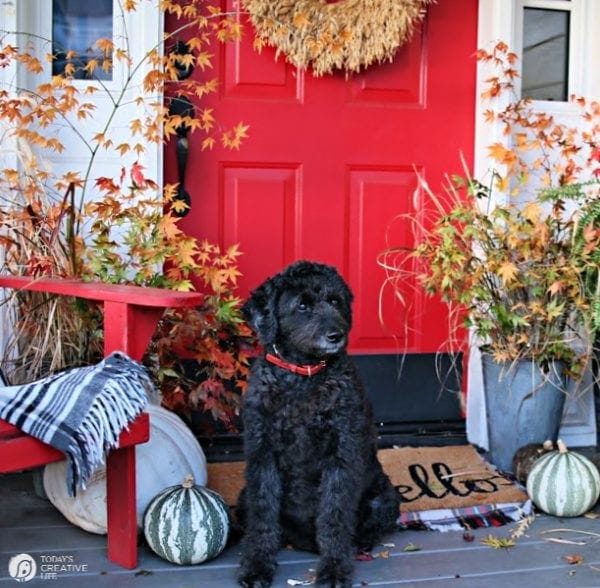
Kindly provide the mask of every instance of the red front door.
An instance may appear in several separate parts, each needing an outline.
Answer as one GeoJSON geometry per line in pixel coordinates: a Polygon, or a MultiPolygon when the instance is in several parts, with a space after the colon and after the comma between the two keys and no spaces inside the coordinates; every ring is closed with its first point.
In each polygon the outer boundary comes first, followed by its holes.
{"type": "MultiPolygon", "coordinates": [[[[391,289],[384,290],[382,305],[379,297],[386,273],[377,265],[378,254],[389,245],[411,246],[413,238],[407,221],[393,221],[399,215],[419,212],[422,195],[417,191],[416,170],[434,187],[440,186],[445,174],[461,172],[460,153],[469,162],[473,161],[477,0],[454,0],[434,3],[410,44],[400,48],[393,62],[369,67],[364,74],[345,77],[343,73],[317,78],[274,59],[274,51],[267,48],[259,55],[252,48],[253,31],[248,24],[242,43],[217,49],[216,70],[220,83],[218,97],[212,99],[217,119],[225,124],[249,123],[249,137],[238,152],[217,147],[212,151],[200,151],[201,138],[192,136],[186,183],[193,205],[182,226],[190,233],[226,245],[238,243],[244,254],[240,262],[242,295],[287,264],[302,257],[336,265],[349,282],[355,294],[355,322],[350,350],[356,353],[414,352],[421,353],[439,351],[447,337],[443,309],[417,294],[405,307],[394,303],[391,289]],[[383,308],[383,326],[379,309],[383,308]]],[[[175,180],[175,162],[167,159],[167,181],[175,180]]]]}

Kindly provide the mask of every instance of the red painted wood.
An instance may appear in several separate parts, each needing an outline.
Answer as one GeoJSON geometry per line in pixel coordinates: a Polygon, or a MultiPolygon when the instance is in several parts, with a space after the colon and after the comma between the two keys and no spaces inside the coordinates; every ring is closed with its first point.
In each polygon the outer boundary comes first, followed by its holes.
{"type": "MultiPolygon", "coordinates": [[[[399,214],[419,215],[423,211],[425,195],[416,191],[416,168],[435,189],[443,183],[445,175],[462,172],[461,151],[468,163],[473,160],[475,108],[475,51],[477,47],[477,0],[457,0],[434,3],[411,43],[399,49],[393,62],[369,67],[363,74],[347,76],[341,73],[317,79],[286,64],[282,56],[275,62],[273,49],[265,48],[260,55],[252,49],[253,33],[247,28],[241,44],[215,48],[215,69],[203,74],[198,67],[193,76],[219,76],[219,92],[202,103],[202,107],[214,107],[219,122],[226,126],[241,121],[250,125],[249,138],[237,152],[217,146],[210,152],[200,150],[201,133],[191,135],[186,185],[192,199],[192,209],[182,225],[191,234],[218,242],[224,247],[238,241],[244,254],[240,259],[242,296],[262,280],[296,258],[316,259],[338,266],[356,294],[356,317],[350,351],[367,353],[434,352],[447,348],[447,321],[444,307],[406,286],[407,307],[395,304],[391,289],[383,290],[384,326],[379,322],[380,292],[386,276],[377,263],[377,254],[389,244],[411,246],[415,240],[408,223],[396,220],[399,214]]],[[[166,181],[178,179],[172,144],[166,151],[166,181]]],[[[222,8],[233,11],[235,0],[222,0],[222,8]]]]}
{"type": "Polygon", "coordinates": [[[195,292],[181,292],[165,289],[141,287],[132,285],[112,284],[97,282],[83,282],[79,280],[56,278],[39,278],[27,276],[14,276],[0,275],[0,287],[38,291],[62,295],[73,296],[91,300],[117,302],[144,307],[168,308],[191,307],[201,304],[204,298],[202,294],[195,292]]]}
{"type": "MultiPolygon", "coordinates": [[[[202,304],[203,298],[202,294],[179,292],[133,286],[90,283],[62,279],[0,276],[0,287],[39,291],[94,300],[104,303],[105,355],[119,349],[134,359],[140,360],[161,315],[166,307],[187,307],[202,304]]],[[[141,414],[130,426],[128,431],[122,433],[119,448],[111,451],[107,457],[107,490],[108,556],[110,560],[128,568],[134,568],[137,564],[137,535],[135,469],[135,445],[149,440],[149,419],[147,414],[141,414]]],[[[22,433],[5,421],[0,420],[0,473],[35,467],[63,459],[64,455],[51,447],[22,433]]]]}
{"type": "Polygon", "coordinates": [[[63,453],[44,443],[23,433],[13,435],[0,435],[0,473],[7,473],[40,466],[50,463],[63,460],[65,457],[63,453]]]}
{"type": "Polygon", "coordinates": [[[114,351],[127,349],[126,353],[137,361],[141,360],[153,334],[159,320],[164,312],[164,308],[133,305],[122,302],[105,301],[104,306],[104,352],[106,356],[114,351]]]}
{"type": "MultiPolygon", "coordinates": [[[[16,427],[5,421],[0,420],[0,473],[6,473],[36,467],[64,459],[64,454],[50,446],[24,433],[16,427]]],[[[119,438],[119,447],[129,447],[149,440],[149,417],[147,413],[143,413],[134,421],[130,424],[128,429],[123,431],[119,438]]]]}
{"type": "Polygon", "coordinates": [[[126,568],[133,568],[137,566],[137,531],[135,447],[125,447],[111,451],[107,457],[107,527],[109,531],[107,539],[108,559],[126,568]]]}

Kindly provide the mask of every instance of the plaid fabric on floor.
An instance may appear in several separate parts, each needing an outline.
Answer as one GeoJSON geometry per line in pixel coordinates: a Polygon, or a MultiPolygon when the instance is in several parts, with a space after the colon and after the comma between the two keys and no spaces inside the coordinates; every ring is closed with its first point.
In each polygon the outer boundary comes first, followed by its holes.
{"type": "Polygon", "coordinates": [[[401,513],[398,522],[400,528],[407,529],[446,531],[492,527],[496,527],[517,521],[534,513],[531,499],[521,503],[514,503],[491,505],[483,505],[459,508],[409,512],[401,513]]]}

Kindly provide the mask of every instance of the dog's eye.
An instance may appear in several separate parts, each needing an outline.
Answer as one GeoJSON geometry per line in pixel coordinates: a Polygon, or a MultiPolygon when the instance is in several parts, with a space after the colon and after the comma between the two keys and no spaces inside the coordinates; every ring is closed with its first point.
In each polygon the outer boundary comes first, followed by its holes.
{"type": "Polygon", "coordinates": [[[339,306],[340,303],[338,299],[336,298],[332,298],[329,300],[329,304],[336,307],[339,306]]]}
{"type": "Polygon", "coordinates": [[[308,304],[304,303],[305,302],[300,302],[297,307],[297,308],[300,312],[304,312],[308,311],[309,308],[308,304]]]}

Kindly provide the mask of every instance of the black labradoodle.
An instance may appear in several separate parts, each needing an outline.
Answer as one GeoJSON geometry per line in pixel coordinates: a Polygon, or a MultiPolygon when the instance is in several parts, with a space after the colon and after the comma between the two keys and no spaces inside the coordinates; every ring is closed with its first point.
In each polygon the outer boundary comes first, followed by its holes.
{"type": "Polygon", "coordinates": [[[345,352],[351,323],[352,293],[334,267],[300,260],[257,288],[243,308],[244,313],[258,335],[266,353],[253,364],[244,406],[246,486],[240,498],[239,517],[245,529],[239,581],[245,587],[268,587],[272,582],[276,566],[276,555],[282,545],[291,544],[300,549],[318,552],[317,585],[332,587],[351,587],[353,560],[357,549],[368,549],[394,528],[399,512],[399,497],[376,457],[376,439],[371,410],[355,368],[345,352]]]}

